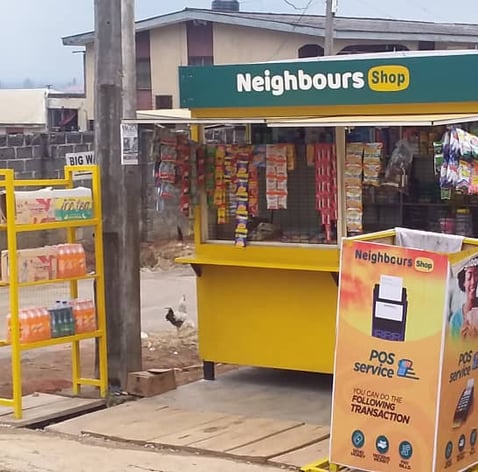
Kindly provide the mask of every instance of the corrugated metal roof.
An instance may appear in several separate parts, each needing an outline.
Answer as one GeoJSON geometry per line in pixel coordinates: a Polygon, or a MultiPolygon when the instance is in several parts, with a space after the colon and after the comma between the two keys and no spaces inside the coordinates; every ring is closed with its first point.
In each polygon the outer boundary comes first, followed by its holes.
{"type": "MultiPolygon", "coordinates": [[[[339,39],[359,39],[399,41],[411,40],[416,41],[428,41],[478,44],[478,25],[472,24],[440,23],[387,19],[356,18],[336,17],[335,22],[335,36],[339,39]]],[[[325,17],[318,15],[284,14],[247,12],[227,12],[188,8],[184,10],[147,19],[136,22],[136,31],[144,31],[190,20],[199,20],[287,32],[292,32],[310,35],[323,36],[325,29],[325,17]]],[[[63,45],[80,46],[92,42],[94,38],[94,32],[88,32],[63,38],[63,45]]]]}

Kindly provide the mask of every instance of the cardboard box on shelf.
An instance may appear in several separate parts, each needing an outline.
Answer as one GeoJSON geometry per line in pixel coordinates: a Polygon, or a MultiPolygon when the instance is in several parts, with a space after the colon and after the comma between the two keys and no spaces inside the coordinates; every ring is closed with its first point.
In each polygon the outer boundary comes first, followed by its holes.
{"type": "Polygon", "coordinates": [[[176,383],[175,374],[173,369],[149,369],[151,370],[128,373],[127,392],[133,395],[144,397],[149,397],[170,391],[176,389],[176,383]]]}
{"type": "Polygon", "coordinates": [[[57,189],[53,190],[54,200],[54,208],[55,220],[60,221],[72,220],[91,219],[93,216],[93,203],[91,190],[84,187],[78,187],[73,189],[57,189]]]}
{"type": "MultiPolygon", "coordinates": [[[[72,189],[53,189],[49,188],[32,191],[15,191],[16,220],[17,224],[34,224],[58,221],[89,219],[93,218],[93,206],[92,193],[90,189],[83,187],[79,187],[72,189]]],[[[7,216],[6,203],[6,193],[4,191],[0,193],[0,223],[6,223],[7,216]]]]}
{"type": "MultiPolygon", "coordinates": [[[[39,248],[17,250],[18,276],[18,282],[23,283],[56,279],[57,277],[57,263],[58,249],[50,246],[39,248]]],[[[1,277],[3,283],[9,283],[9,257],[8,250],[1,251],[1,277]]]]}
{"type": "MultiPolygon", "coordinates": [[[[55,215],[52,190],[47,189],[32,191],[16,191],[15,196],[16,220],[17,224],[35,224],[55,221],[55,215]]],[[[6,223],[7,216],[6,203],[6,191],[0,192],[0,223],[6,223]]]]}

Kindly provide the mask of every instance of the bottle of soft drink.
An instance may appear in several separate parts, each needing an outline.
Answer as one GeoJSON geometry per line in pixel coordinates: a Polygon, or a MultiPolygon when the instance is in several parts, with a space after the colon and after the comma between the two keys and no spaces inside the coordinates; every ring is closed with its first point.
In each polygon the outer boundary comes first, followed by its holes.
{"type": "Polygon", "coordinates": [[[29,308],[27,311],[27,315],[29,320],[30,332],[29,342],[34,342],[39,340],[39,313],[37,309],[35,308],[29,308]]]}
{"type": "Polygon", "coordinates": [[[37,310],[39,311],[38,316],[39,331],[38,340],[43,341],[51,338],[51,323],[50,316],[48,310],[44,307],[42,307],[37,310]]]}
{"type": "Polygon", "coordinates": [[[73,335],[75,332],[75,324],[71,305],[70,304],[67,300],[63,300],[62,303],[62,310],[64,318],[64,335],[66,336],[73,335]]]}
{"type": "Polygon", "coordinates": [[[20,335],[20,339],[21,343],[26,343],[30,342],[31,338],[31,319],[29,315],[29,311],[26,309],[22,309],[24,310],[20,310],[19,315],[20,335]]]}
{"type": "Polygon", "coordinates": [[[61,331],[62,327],[62,323],[60,323],[60,316],[61,304],[60,300],[57,300],[52,308],[48,310],[50,315],[51,337],[53,338],[57,338],[62,336],[61,331]]]}
{"type": "Polygon", "coordinates": [[[58,277],[59,279],[67,277],[66,276],[66,269],[65,252],[65,248],[63,244],[57,246],[58,248],[58,277]]]}
{"type": "Polygon", "coordinates": [[[91,332],[96,331],[97,327],[96,312],[95,306],[93,300],[87,300],[86,302],[86,306],[85,310],[87,319],[88,332],[91,332]]]}
{"type": "Polygon", "coordinates": [[[80,276],[82,276],[86,275],[87,271],[86,262],[86,254],[84,248],[82,244],[78,244],[78,271],[80,276]]]}
{"type": "Polygon", "coordinates": [[[74,274],[74,253],[72,249],[72,245],[70,244],[66,244],[65,247],[65,256],[66,274],[66,278],[72,277],[74,274]]]}
{"type": "Polygon", "coordinates": [[[7,342],[11,343],[11,336],[12,338],[11,331],[11,315],[9,312],[6,317],[7,329],[7,342]]]}
{"type": "Polygon", "coordinates": [[[72,305],[73,313],[75,324],[75,333],[80,334],[85,332],[84,313],[84,301],[76,299],[72,301],[72,305]]]}

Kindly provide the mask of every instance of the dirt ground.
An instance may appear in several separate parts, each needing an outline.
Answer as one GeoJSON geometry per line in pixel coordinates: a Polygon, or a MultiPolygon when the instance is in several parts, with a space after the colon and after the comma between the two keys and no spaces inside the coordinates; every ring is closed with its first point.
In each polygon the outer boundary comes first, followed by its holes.
{"type": "MultiPolygon", "coordinates": [[[[143,369],[158,368],[174,368],[178,385],[182,385],[202,378],[202,365],[198,354],[197,333],[194,329],[178,333],[174,330],[159,334],[148,334],[148,337],[142,340],[143,348],[143,369]]],[[[71,389],[71,351],[69,345],[63,345],[58,348],[39,351],[31,351],[24,354],[22,364],[23,394],[27,395],[35,392],[54,393],[71,389]]],[[[162,244],[143,244],[141,251],[141,258],[142,266],[150,270],[157,270],[166,271],[175,269],[174,258],[192,253],[192,245],[188,243],[170,242],[162,244]]],[[[81,343],[82,376],[93,376],[95,355],[94,341],[81,343]]],[[[11,368],[10,362],[2,361],[0,384],[0,397],[8,397],[12,396],[11,368]]],[[[218,374],[231,369],[235,366],[218,365],[216,370],[218,374]]]]}
{"type": "MultiPolygon", "coordinates": [[[[174,368],[177,384],[182,385],[202,379],[202,366],[197,349],[197,339],[195,335],[181,336],[174,334],[169,334],[164,336],[152,335],[143,341],[143,369],[158,368],[174,368]]],[[[35,392],[54,393],[62,391],[68,391],[71,387],[71,352],[68,346],[63,346],[60,350],[39,353],[33,357],[24,359],[22,364],[23,394],[27,395],[35,392]]],[[[88,343],[81,353],[82,369],[82,374],[86,376],[92,376],[94,372],[95,349],[93,343],[88,343]]],[[[5,363],[0,384],[0,397],[8,397],[12,396],[11,367],[5,363]]],[[[218,374],[231,370],[235,366],[223,365],[218,365],[216,370],[218,374]]]]}

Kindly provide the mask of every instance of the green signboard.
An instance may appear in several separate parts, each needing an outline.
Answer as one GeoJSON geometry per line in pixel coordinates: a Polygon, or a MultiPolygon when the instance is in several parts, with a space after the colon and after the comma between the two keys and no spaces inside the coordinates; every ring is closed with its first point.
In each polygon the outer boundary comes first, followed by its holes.
{"type": "Polygon", "coordinates": [[[478,52],[449,53],[421,55],[412,54],[408,56],[399,53],[395,56],[388,54],[381,58],[325,59],[276,63],[179,67],[181,106],[190,109],[213,108],[301,106],[352,105],[441,103],[448,102],[469,102],[478,101],[478,52]]]}

